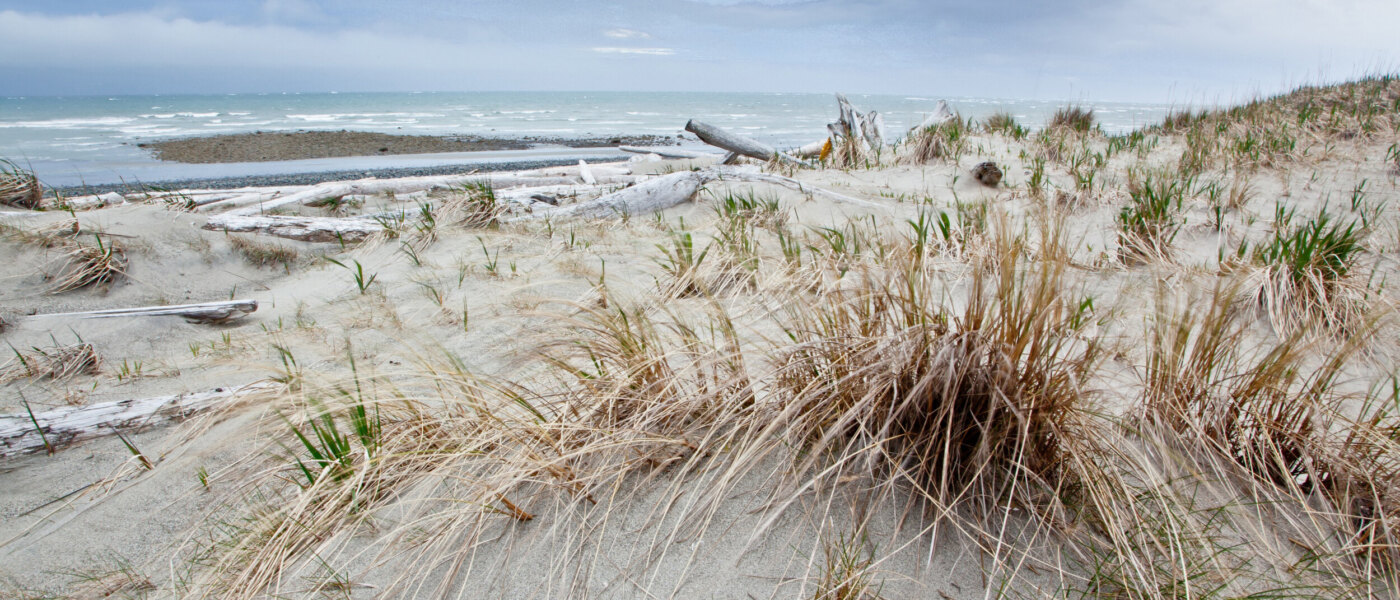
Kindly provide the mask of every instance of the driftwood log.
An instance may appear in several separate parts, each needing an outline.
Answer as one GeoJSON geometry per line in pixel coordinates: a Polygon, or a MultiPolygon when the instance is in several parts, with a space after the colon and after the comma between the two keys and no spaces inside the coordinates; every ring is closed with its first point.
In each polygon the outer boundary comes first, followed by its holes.
{"type": "Polygon", "coordinates": [[[34,315],[30,318],[57,317],[105,318],[131,316],[179,316],[194,322],[207,323],[220,323],[235,319],[256,311],[259,303],[255,300],[233,300],[191,304],[143,307],[34,315]]]}
{"type": "Polygon", "coordinates": [[[325,183],[291,193],[269,198],[265,192],[255,192],[206,205],[205,210],[233,209],[223,213],[230,216],[255,215],[281,206],[298,203],[310,205],[354,195],[396,194],[403,195],[440,189],[449,189],[475,183],[487,183],[494,189],[527,186],[578,183],[585,173],[597,183],[630,183],[636,180],[627,170],[605,165],[582,166],[569,169],[568,175],[554,175],[541,172],[529,175],[506,173],[416,177],[392,179],[369,179],[353,181],[325,183]],[[570,174],[581,178],[576,180],[570,174]]]}
{"type": "Polygon", "coordinates": [[[717,127],[693,120],[689,120],[684,129],[694,134],[707,144],[721,148],[736,154],[765,161],[776,159],[780,161],[807,167],[812,167],[809,163],[780,152],[770,146],[749,138],[727,132],[717,127]]]}
{"type": "Polygon", "coordinates": [[[194,414],[222,404],[230,404],[251,395],[276,389],[277,385],[265,382],[252,384],[238,388],[217,388],[211,391],[108,402],[78,407],[68,407],[31,414],[27,412],[0,415],[0,457],[45,450],[54,450],[83,440],[110,435],[116,431],[131,431],[173,420],[185,419],[194,414]]]}
{"type": "Polygon", "coordinates": [[[385,227],[381,221],[366,216],[341,218],[285,216],[254,216],[235,214],[223,214],[210,217],[202,227],[207,230],[234,232],[258,232],[295,240],[311,242],[321,242],[340,241],[353,242],[362,240],[370,235],[383,231],[385,227]]]}
{"type": "Polygon", "coordinates": [[[595,200],[562,207],[543,210],[503,220],[509,222],[550,218],[603,218],[652,213],[675,206],[690,200],[703,185],[715,178],[716,173],[710,170],[675,173],[655,178],[648,181],[601,197],[595,200]]]}

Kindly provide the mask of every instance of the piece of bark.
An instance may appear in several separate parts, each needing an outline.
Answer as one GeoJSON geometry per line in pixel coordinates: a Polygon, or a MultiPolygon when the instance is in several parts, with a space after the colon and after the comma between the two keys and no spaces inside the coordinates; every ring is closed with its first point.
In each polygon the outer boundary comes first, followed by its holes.
{"type": "Polygon", "coordinates": [[[63,408],[31,414],[27,412],[0,415],[0,457],[51,449],[56,450],[83,440],[110,435],[115,431],[131,432],[168,421],[185,419],[196,413],[223,404],[229,404],[257,393],[277,389],[275,384],[264,382],[236,388],[219,388],[209,391],[101,403],[85,406],[63,408]]]}
{"type": "Polygon", "coordinates": [[[706,183],[715,178],[715,172],[708,170],[679,172],[655,178],[648,181],[604,196],[592,201],[522,215],[502,220],[508,222],[549,218],[603,218],[654,213],[688,201],[706,183]]]}
{"type": "Polygon", "coordinates": [[[259,303],[255,300],[231,300],[192,304],[142,307],[33,315],[29,318],[77,316],[83,318],[105,318],[129,316],[179,316],[191,321],[205,323],[219,323],[228,321],[256,311],[259,303]]]}
{"type": "Polygon", "coordinates": [[[345,241],[354,242],[384,230],[384,224],[373,218],[361,216],[344,218],[281,216],[258,216],[223,214],[210,217],[202,228],[209,230],[232,232],[258,232],[294,240],[313,242],[345,241]]]}
{"type": "Polygon", "coordinates": [[[776,159],[780,161],[807,167],[812,167],[809,163],[792,157],[778,151],[772,147],[752,139],[727,132],[717,127],[690,119],[685,126],[685,130],[695,134],[705,143],[745,156],[765,161],[776,159]]]}

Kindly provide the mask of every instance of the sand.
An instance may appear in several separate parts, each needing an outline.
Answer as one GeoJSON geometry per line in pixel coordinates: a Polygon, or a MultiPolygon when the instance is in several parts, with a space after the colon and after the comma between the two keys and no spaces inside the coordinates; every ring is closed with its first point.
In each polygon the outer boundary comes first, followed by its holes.
{"type": "MultiPolygon", "coordinates": [[[[1328,206],[1338,212],[1361,181],[1367,203],[1385,208],[1357,278],[1395,279],[1400,187],[1384,155],[1388,140],[1355,138],[1244,176],[1248,192],[1224,229],[1213,226],[1214,213],[1202,195],[1189,196],[1171,259],[1136,266],[1118,261],[1116,225],[1132,169],[1173,163],[1185,148],[1182,139],[1164,134],[1144,153],[1122,152],[1099,172],[1097,186],[1082,194],[1069,167],[1051,163],[1047,194],[1028,193],[1036,163],[1025,154],[1031,143],[978,132],[957,160],[794,172],[801,182],[876,203],[878,208],[857,207],[766,185],[717,181],[691,201],[653,217],[577,222],[534,221],[482,229],[440,224],[430,242],[406,230],[400,238],[346,246],[203,230],[208,214],[176,211],[157,201],[76,213],[82,232],[104,232],[121,244],[129,261],[125,277],[109,285],[58,295],[45,294],[56,253],[10,234],[0,244],[0,305],[11,324],[0,336],[13,349],[90,342],[103,359],[99,371],[60,381],[22,378],[0,385],[0,413],[45,409],[251,383],[298,373],[309,393],[260,398],[174,426],[127,430],[128,440],[155,461],[149,471],[111,436],[46,454],[0,459],[0,596],[17,597],[21,590],[82,595],[122,571],[152,585],[151,597],[182,597],[200,570],[195,555],[226,523],[243,518],[261,489],[287,491],[296,475],[287,458],[296,446],[278,413],[297,414],[307,397],[333,398],[355,378],[378,380],[377,393],[436,398],[428,369],[461,370],[495,381],[540,383],[555,380],[538,351],[577,332],[580,311],[609,299],[697,317],[708,314],[705,300],[666,297],[660,247],[673,243],[664,225],[683,223],[706,243],[715,235],[717,198],[752,191],[776,199],[809,246],[823,245],[818,228],[870,223],[878,233],[903,239],[919,212],[982,203],[1029,231],[1047,204],[1065,213],[1072,260],[1071,287],[1092,301],[1093,328],[1111,341],[1112,351],[1089,384],[1104,411],[1123,410],[1141,389],[1145,328],[1164,290],[1208,289],[1223,249],[1242,236],[1264,236],[1281,201],[1306,216],[1328,206]],[[259,311],[228,325],[198,325],[171,318],[90,320],[22,318],[29,314],[231,299],[258,299],[259,311]],[[231,242],[236,237],[296,251],[294,260],[266,266],[253,265],[231,242]],[[988,159],[1001,165],[1006,180],[995,189],[977,183],[970,169],[988,159]],[[375,278],[362,290],[349,269],[322,259],[328,256],[375,278]]],[[[765,504],[775,484],[758,468],[727,488],[725,499],[703,516],[712,525],[697,537],[672,534],[695,522],[695,515],[674,508],[702,498],[708,476],[663,471],[633,478],[601,522],[586,504],[539,491],[530,522],[518,523],[493,513],[479,553],[449,597],[810,597],[833,539],[850,533],[850,508],[862,504],[854,488],[832,496],[806,494],[785,512],[765,504]]],[[[373,519],[318,540],[318,560],[291,566],[276,587],[282,597],[310,596],[326,565],[352,582],[334,589],[351,598],[420,596],[442,579],[443,569],[414,572],[412,554],[394,547],[386,533],[410,526],[416,500],[447,490],[425,482],[375,510],[373,519]]],[[[956,534],[926,535],[900,502],[870,507],[866,535],[877,542],[879,562],[870,570],[884,597],[985,598],[999,593],[986,556],[956,534]]],[[[725,294],[720,300],[752,348],[782,336],[771,317],[785,308],[777,238],[762,237],[762,276],[754,289],[725,294]]],[[[321,133],[243,135],[229,140],[251,156],[350,151],[308,148],[321,133]]],[[[451,191],[367,198],[350,213],[410,212],[449,201],[451,191]]],[[[1349,365],[1346,385],[1363,389],[1387,376],[1394,338],[1376,337],[1372,360],[1349,365]]],[[[1030,596],[1053,593],[1064,582],[1052,571],[1020,571],[1011,591],[1030,596]]],[[[708,162],[642,160],[618,165],[638,175],[708,167],[708,162]]],[[[4,221],[28,233],[71,222],[68,213],[51,212],[4,221]]],[[[164,143],[160,150],[194,162],[217,145],[208,139],[164,143]]],[[[949,294],[961,293],[968,258],[942,256],[949,294]]],[[[1250,324],[1252,339],[1276,339],[1267,317],[1250,324]]],[[[579,185],[563,202],[583,201],[609,190],[579,185]]],[[[377,137],[357,134],[355,143],[413,152],[377,137]]],[[[325,217],[331,209],[296,205],[285,212],[325,217]]],[[[763,465],[780,474],[791,457],[774,456],[763,465]]],[[[1231,171],[1210,170],[1204,177],[1230,185],[1231,171]]],[[[1109,141],[1098,135],[1086,146],[1101,151],[1109,141]]],[[[577,176],[577,168],[555,168],[552,173],[577,176]]]]}

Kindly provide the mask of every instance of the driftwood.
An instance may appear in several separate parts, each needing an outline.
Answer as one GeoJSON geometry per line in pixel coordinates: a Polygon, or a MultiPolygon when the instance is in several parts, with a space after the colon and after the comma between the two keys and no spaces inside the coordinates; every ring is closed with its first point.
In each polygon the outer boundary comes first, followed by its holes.
{"type": "Polygon", "coordinates": [[[585,160],[581,159],[578,162],[580,177],[585,184],[592,185],[596,184],[597,182],[585,160]]]}
{"type": "Polygon", "coordinates": [[[313,242],[345,241],[349,242],[358,241],[385,229],[384,223],[371,217],[365,216],[341,218],[284,216],[254,216],[234,214],[224,214],[211,216],[202,228],[209,230],[232,232],[259,232],[294,240],[313,242]]]}
{"type": "Polygon", "coordinates": [[[826,149],[829,142],[829,138],[826,138],[789,150],[789,154],[803,158],[812,158],[819,157],[826,149]]]}
{"type": "Polygon", "coordinates": [[[0,457],[63,447],[83,440],[109,435],[118,430],[137,430],[167,421],[184,419],[198,412],[212,408],[220,404],[229,404],[256,393],[274,390],[277,386],[271,383],[258,383],[236,388],[218,388],[210,391],[100,403],[87,406],[64,408],[35,413],[31,416],[28,412],[0,415],[0,457]]]}
{"type": "Polygon", "coordinates": [[[863,146],[863,150],[868,151],[881,148],[883,144],[883,130],[884,126],[883,117],[876,111],[861,113],[854,108],[843,94],[836,94],[839,114],[838,121],[827,126],[834,144],[844,139],[849,139],[863,146]]]}
{"type": "Polygon", "coordinates": [[[717,127],[692,120],[687,122],[685,129],[696,135],[707,144],[721,148],[737,154],[765,161],[776,159],[780,161],[803,166],[810,167],[809,163],[792,157],[778,151],[772,147],[752,139],[727,132],[717,127]]]}
{"type": "Polygon", "coordinates": [[[118,192],[109,192],[104,194],[90,195],[72,197],[46,202],[46,207],[76,210],[87,210],[123,204],[127,204],[127,198],[118,192]]]}
{"type": "MultiPolygon", "coordinates": [[[[228,215],[255,215],[281,206],[298,203],[310,205],[354,195],[371,195],[392,193],[398,195],[458,187],[473,183],[487,183],[496,189],[513,187],[570,183],[579,183],[575,179],[535,172],[539,174],[497,173],[381,179],[367,179],[354,181],[325,183],[292,193],[269,198],[266,192],[256,192],[210,204],[203,208],[211,210],[239,207],[224,213],[228,215]]],[[[570,169],[581,177],[585,168],[595,183],[629,183],[635,180],[628,170],[601,165],[570,169]]]]}
{"type": "Polygon", "coordinates": [[[925,120],[910,131],[917,131],[929,128],[943,123],[954,118],[955,115],[945,100],[940,100],[937,105],[933,113],[928,116],[925,120]]]}
{"type": "Polygon", "coordinates": [[[502,220],[508,222],[548,218],[602,218],[653,213],[688,201],[703,185],[716,177],[716,173],[711,170],[675,173],[655,178],[640,184],[611,193],[592,201],[546,210],[542,209],[528,215],[522,215],[502,220]]]}
{"type": "Polygon", "coordinates": [[[648,154],[654,154],[660,157],[668,159],[706,159],[710,158],[719,159],[725,156],[720,154],[668,148],[651,147],[619,146],[618,149],[625,152],[647,155],[648,154]]]}
{"type": "Polygon", "coordinates": [[[220,323],[235,319],[256,311],[259,303],[255,300],[235,300],[192,304],[113,309],[34,315],[30,318],[75,316],[85,318],[106,318],[128,316],[180,316],[190,321],[204,323],[220,323]]]}

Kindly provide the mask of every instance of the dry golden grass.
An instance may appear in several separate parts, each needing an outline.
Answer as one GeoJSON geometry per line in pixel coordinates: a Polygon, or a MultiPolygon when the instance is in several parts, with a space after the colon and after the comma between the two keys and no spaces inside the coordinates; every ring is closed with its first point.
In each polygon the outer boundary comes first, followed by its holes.
{"type": "Polygon", "coordinates": [[[26,378],[45,378],[57,381],[65,381],[81,374],[97,374],[101,362],[96,350],[91,344],[79,342],[74,344],[44,348],[33,347],[30,352],[12,350],[15,356],[0,367],[0,383],[26,378]]]}
{"type": "Polygon", "coordinates": [[[272,242],[264,242],[251,238],[239,236],[230,236],[229,241],[231,246],[251,264],[260,267],[280,266],[290,273],[291,266],[297,262],[300,256],[295,248],[272,242]]]}
{"type": "Polygon", "coordinates": [[[27,209],[38,209],[42,207],[42,198],[43,188],[34,175],[7,160],[0,159],[0,203],[27,209]]]}
{"type": "Polygon", "coordinates": [[[65,245],[66,249],[62,256],[63,263],[58,272],[53,274],[48,293],[59,294],[94,286],[110,285],[125,275],[127,260],[125,251],[113,240],[109,238],[104,241],[100,235],[94,235],[95,241],[94,245],[86,245],[75,241],[65,245]]]}

